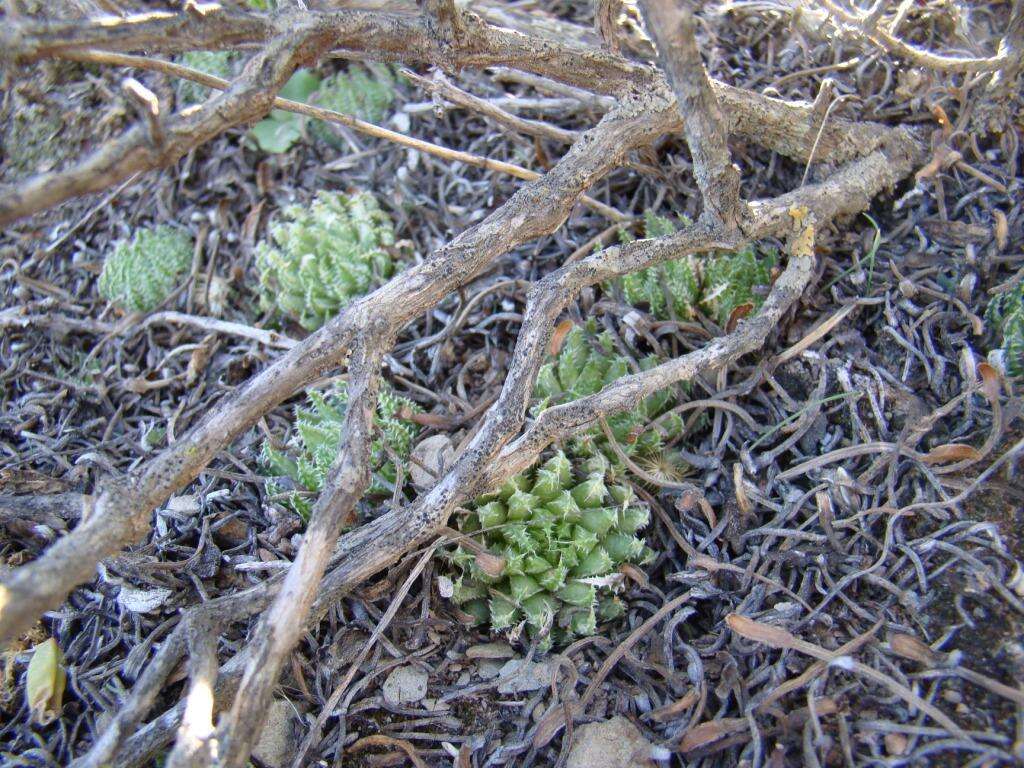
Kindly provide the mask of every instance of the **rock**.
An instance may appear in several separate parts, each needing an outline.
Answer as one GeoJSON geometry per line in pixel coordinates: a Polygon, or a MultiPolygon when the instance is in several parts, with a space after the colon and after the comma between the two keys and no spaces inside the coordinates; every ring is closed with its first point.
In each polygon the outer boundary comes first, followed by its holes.
{"type": "Polygon", "coordinates": [[[410,478],[414,486],[420,490],[430,489],[435,482],[452,464],[455,456],[454,446],[450,438],[443,434],[437,434],[424,439],[412,449],[411,456],[415,461],[410,460],[408,467],[410,478]]]}
{"type": "Polygon", "coordinates": [[[500,669],[500,676],[502,680],[497,689],[500,694],[514,694],[537,690],[550,684],[555,667],[552,662],[532,662],[525,664],[523,659],[511,659],[500,669]]]}
{"type": "Polygon", "coordinates": [[[651,758],[652,745],[642,734],[636,726],[625,717],[617,716],[607,721],[587,724],[577,729],[573,745],[568,756],[566,768],[620,768],[625,765],[637,768],[654,768],[655,764],[651,758]]]}
{"type": "Polygon", "coordinates": [[[493,679],[499,676],[503,665],[500,660],[492,659],[482,659],[477,662],[477,673],[482,679],[487,680],[493,679]]]}
{"type": "Polygon", "coordinates": [[[172,594],[172,590],[164,588],[140,589],[127,584],[123,584],[118,595],[118,602],[127,610],[133,613],[152,613],[163,607],[172,594]]]}
{"type": "Polygon", "coordinates": [[[507,659],[514,656],[514,652],[509,644],[501,642],[492,642],[472,646],[466,649],[466,656],[470,659],[507,659]]]}
{"type": "Polygon", "coordinates": [[[393,705],[418,702],[425,697],[428,686],[428,674],[414,665],[395,668],[389,675],[382,686],[383,697],[388,704],[393,705]]]}
{"type": "Polygon", "coordinates": [[[432,712],[443,712],[450,711],[450,706],[448,703],[435,698],[426,697],[422,700],[421,705],[423,709],[432,712]]]}
{"type": "Polygon", "coordinates": [[[294,757],[296,745],[291,720],[295,711],[291,703],[281,699],[276,699],[271,703],[259,738],[252,751],[253,756],[272,768],[283,768],[290,765],[294,757]]]}

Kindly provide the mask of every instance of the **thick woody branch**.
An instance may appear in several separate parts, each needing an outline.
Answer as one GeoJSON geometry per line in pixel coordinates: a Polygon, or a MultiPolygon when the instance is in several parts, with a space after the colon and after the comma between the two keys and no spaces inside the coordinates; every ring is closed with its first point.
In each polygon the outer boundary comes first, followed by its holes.
{"type": "MultiPolygon", "coordinates": [[[[462,151],[455,150],[385,128],[358,118],[318,106],[276,97],[271,104],[274,108],[345,126],[369,136],[384,139],[451,162],[459,162],[493,172],[501,172],[529,181],[539,178],[541,174],[518,165],[462,151]]],[[[225,90],[231,86],[230,81],[173,62],[152,58],[90,50],[65,54],[66,58],[78,61],[99,63],[150,70],[192,81],[216,90],[225,90]]],[[[509,115],[485,102],[490,110],[496,110],[515,121],[511,126],[528,133],[537,133],[536,125],[549,129],[549,135],[567,138],[566,143],[572,143],[580,134],[509,115]]],[[[614,222],[629,218],[615,209],[588,196],[582,196],[581,203],[614,222]]],[[[413,81],[423,85],[433,82],[412,73],[407,73],[413,81]]],[[[477,99],[460,91],[466,98],[477,99]]],[[[7,322],[15,322],[18,318],[13,317],[7,322]]],[[[171,313],[159,313],[165,317],[171,313]]]]}
{"type": "Polygon", "coordinates": [[[217,635],[213,626],[196,623],[192,625],[193,633],[188,649],[189,690],[185,700],[182,722],[179,727],[175,744],[166,762],[166,768],[201,768],[212,765],[218,751],[213,726],[214,692],[218,669],[217,656],[217,635]]]}
{"type": "Polygon", "coordinates": [[[655,41],[660,65],[677,99],[677,107],[683,122],[683,131],[693,159],[693,171],[707,211],[718,221],[728,226],[735,226],[739,213],[739,170],[732,164],[727,144],[727,135],[723,116],[698,50],[693,15],[676,0],[642,0],[640,5],[647,29],[655,41]]]}
{"type": "Polygon", "coordinates": [[[203,14],[179,13],[156,11],[131,15],[124,18],[114,16],[73,21],[49,19],[4,24],[0,29],[0,63],[30,63],[71,50],[101,47],[107,50],[145,50],[151,52],[216,49],[228,48],[256,41],[264,42],[274,36],[274,26],[270,18],[264,15],[230,9],[218,4],[210,4],[203,14]]]}
{"type": "MultiPolygon", "coordinates": [[[[13,572],[0,588],[0,643],[25,629],[41,611],[57,606],[74,586],[92,577],[96,562],[146,535],[152,510],[193,479],[213,457],[268,410],[318,376],[337,367],[351,350],[350,397],[340,452],[317,503],[297,559],[284,578],[251,592],[227,614],[236,618],[266,608],[251,645],[219,674],[222,694],[238,693],[216,732],[220,763],[244,766],[282,665],[307,621],[319,619],[341,593],[400,558],[412,546],[438,533],[455,507],[530,465],[548,445],[636,404],[653,391],[723,365],[761,346],[811,279],[813,258],[802,252],[791,258],[759,314],[703,349],[618,381],[591,397],[548,410],[522,433],[533,385],[555,321],[582,288],[680,255],[740,246],[741,240],[791,233],[795,211],[819,224],[866,207],[874,195],[908,175],[922,156],[921,143],[900,130],[835,121],[820,136],[811,108],[768,99],[707,80],[690,27],[660,23],[659,46],[679,104],[656,72],[605,52],[489,27],[474,16],[460,14],[451,2],[429,2],[427,17],[348,12],[257,17],[249,31],[265,47],[230,90],[198,110],[177,115],[159,126],[166,140],[150,155],[140,128],[113,145],[131,150],[131,162],[154,168],[193,146],[181,131],[190,124],[203,141],[225,127],[269,109],[275,92],[297,65],[339,45],[383,58],[474,66],[504,64],[621,98],[596,128],[582,135],[552,171],[526,186],[489,217],[383,287],[346,308],[336,319],[291,350],[172,446],[128,477],[107,483],[78,527],[34,562],[13,572]],[[533,287],[504,389],[452,469],[410,507],[389,513],[335,542],[369,480],[367,460],[380,361],[403,327],[512,248],[558,228],[584,190],[621,161],[627,152],[680,128],[687,135],[707,210],[696,224],[671,237],[611,248],[556,271],[533,287]],[[807,158],[816,140],[820,155],[835,163],[868,152],[820,184],[741,208],[726,144],[727,129],[794,156],[807,158]],[[333,551],[336,565],[320,583],[333,551]]],[[[183,704],[161,717],[131,742],[148,750],[181,725],[171,764],[207,764],[213,757],[211,690],[217,677],[214,633],[205,631],[192,640],[189,694],[183,704]]],[[[95,188],[126,168],[103,151],[69,173],[34,178],[14,192],[0,189],[0,219],[95,188]],[[53,198],[40,184],[46,179],[60,189],[53,198]]],[[[187,630],[175,631],[144,678],[148,685],[82,763],[105,764],[117,753],[122,736],[137,726],[174,661],[184,652],[187,630]]],[[[128,22],[111,38],[124,50],[182,19],[161,14],[128,22]]],[[[75,54],[75,48],[37,29],[17,55],[75,54]]],[[[192,5],[190,34],[216,48],[215,26],[192,5]]],[[[102,38],[86,23],[75,39],[102,38]]],[[[647,11],[670,13],[669,4],[650,1],[647,11]]]]}
{"type": "Polygon", "coordinates": [[[299,552],[288,572],[277,596],[257,627],[240,687],[231,709],[218,726],[222,748],[220,764],[228,768],[245,766],[260,728],[282,665],[298,640],[341,528],[352,521],[354,507],[371,480],[368,461],[379,382],[378,368],[393,339],[386,333],[387,322],[383,318],[364,329],[353,353],[349,369],[349,401],[342,426],[341,449],[330,469],[316,503],[299,552]]]}

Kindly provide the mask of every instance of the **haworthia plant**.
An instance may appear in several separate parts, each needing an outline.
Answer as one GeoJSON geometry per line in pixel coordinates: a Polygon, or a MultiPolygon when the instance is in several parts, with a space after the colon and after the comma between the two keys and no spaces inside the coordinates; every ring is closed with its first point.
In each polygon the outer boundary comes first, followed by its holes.
{"type": "Polygon", "coordinates": [[[528,471],[509,480],[498,493],[479,498],[460,525],[461,532],[472,537],[475,545],[460,546],[450,557],[459,574],[455,580],[452,598],[473,623],[488,623],[496,633],[524,624],[532,635],[538,635],[541,650],[570,641],[572,637],[595,634],[598,622],[617,618],[625,608],[613,589],[622,580],[617,568],[624,563],[648,564],[656,555],[638,535],[649,523],[649,509],[635,500],[631,487],[606,483],[606,463],[587,461],[574,463],[559,451],[534,471],[528,471]]]}
{"type": "MultiPolygon", "coordinates": [[[[322,488],[327,472],[339,452],[342,425],[348,401],[348,392],[343,384],[326,394],[311,390],[307,394],[307,405],[295,407],[295,432],[280,451],[265,441],[260,462],[270,478],[266,486],[269,495],[282,495],[282,504],[307,520],[312,507],[312,500],[322,488]]],[[[368,495],[388,495],[393,494],[397,473],[392,457],[402,460],[407,459],[419,427],[406,416],[423,411],[416,403],[395,394],[386,384],[381,386],[374,418],[375,435],[370,448],[371,484],[367,490],[368,495]]]]}
{"type": "MultiPolygon", "coordinates": [[[[537,410],[594,394],[621,377],[632,373],[628,360],[615,352],[613,340],[607,332],[597,334],[591,321],[585,327],[575,326],[565,337],[557,357],[544,364],[539,371],[534,396],[538,399],[537,410]]],[[[637,408],[607,417],[607,423],[620,449],[646,471],[668,480],[678,480],[685,474],[686,466],[666,444],[682,435],[685,425],[678,413],[667,413],[677,401],[670,387],[646,398],[637,408]]],[[[618,476],[625,471],[617,452],[611,447],[599,425],[569,443],[571,455],[584,457],[603,456],[610,463],[610,471],[618,476]]],[[[648,370],[659,362],[654,355],[639,360],[640,370],[648,370]]]]}
{"type": "MultiPolygon", "coordinates": [[[[234,63],[232,51],[192,51],[181,54],[178,58],[180,64],[220,78],[230,80],[234,74],[234,63]]],[[[192,105],[200,103],[206,100],[210,93],[210,89],[197,83],[186,80],[179,80],[177,84],[178,99],[182,105],[192,105]]]]}
{"type": "Polygon", "coordinates": [[[1001,366],[1010,377],[1024,377],[1024,282],[1018,282],[1013,288],[992,298],[986,310],[985,317],[992,324],[992,329],[999,338],[999,345],[994,351],[1000,358],[1001,366]]]}
{"type": "Polygon", "coordinates": [[[318,192],[311,205],[292,205],[285,208],[269,229],[271,242],[263,241],[256,247],[256,263],[260,276],[260,304],[264,311],[273,309],[296,320],[309,331],[318,328],[355,298],[367,293],[391,277],[394,266],[387,248],[395,243],[393,224],[372,195],[360,192],[349,194],[318,192]]]}
{"type": "Polygon", "coordinates": [[[137,230],[130,239],[119,242],[105,260],[97,287],[101,296],[126,310],[149,312],[158,307],[179,285],[182,277],[189,269],[193,256],[193,245],[191,237],[187,233],[166,225],[137,230]]]}
{"type": "MultiPolygon", "coordinates": [[[[755,311],[763,302],[763,297],[755,288],[769,285],[775,261],[774,254],[758,255],[752,246],[742,250],[699,259],[691,255],[623,276],[618,283],[627,302],[636,306],[646,305],[654,316],[660,319],[676,318],[686,320],[694,317],[699,309],[725,327],[737,308],[748,304],[755,311]]],[[[674,233],[677,228],[673,221],[647,210],[644,215],[646,237],[659,237],[674,233]]],[[[620,236],[624,243],[634,239],[628,232],[622,231],[620,236]]]]}

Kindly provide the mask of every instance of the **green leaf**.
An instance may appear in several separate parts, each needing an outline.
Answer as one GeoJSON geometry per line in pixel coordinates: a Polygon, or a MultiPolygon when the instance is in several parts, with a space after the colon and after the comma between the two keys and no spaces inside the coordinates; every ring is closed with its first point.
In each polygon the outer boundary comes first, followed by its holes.
{"type": "Polygon", "coordinates": [[[250,132],[260,149],[266,152],[277,154],[287,152],[302,136],[298,121],[281,121],[271,118],[257,122],[252,128],[250,132]]]}
{"type": "Polygon", "coordinates": [[[320,86],[320,78],[307,69],[301,68],[295,71],[279,93],[280,98],[301,102],[306,102],[309,98],[320,86]]]}

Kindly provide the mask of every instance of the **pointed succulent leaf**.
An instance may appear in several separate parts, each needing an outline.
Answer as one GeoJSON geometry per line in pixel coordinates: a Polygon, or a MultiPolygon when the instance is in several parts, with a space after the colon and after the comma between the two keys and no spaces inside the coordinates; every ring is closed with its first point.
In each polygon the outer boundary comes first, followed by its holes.
{"type": "Polygon", "coordinates": [[[570,580],[561,589],[557,590],[556,594],[558,598],[569,605],[578,606],[588,606],[592,604],[596,598],[596,587],[590,584],[574,580],[570,580]]]}
{"type": "Polygon", "coordinates": [[[541,591],[541,587],[533,577],[524,574],[509,577],[510,593],[513,601],[520,605],[525,600],[541,591]]]}
{"type": "Polygon", "coordinates": [[[480,527],[484,529],[490,529],[501,525],[507,520],[507,511],[505,506],[501,501],[494,500],[476,508],[476,514],[479,520],[480,527]]]}
{"type": "Polygon", "coordinates": [[[590,605],[589,607],[575,611],[571,617],[570,628],[573,633],[580,636],[589,636],[596,633],[596,619],[594,606],[590,605]]]}
{"type": "Polygon", "coordinates": [[[644,529],[650,523],[650,510],[645,506],[632,506],[619,511],[618,526],[619,531],[632,534],[644,529]]]}
{"type": "Polygon", "coordinates": [[[609,621],[617,619],[623,615],[625,611],[625,606],[617,596],[611,595],[599,599],[597,612],[598,618],[602,621],[609,621]]]}
{"type": "Polygon", "coordinates": [[[572,575],[577,578],[585,578],[606,575],[613,569],[614,565],[611,558],[606,550],[602,546],[598,545],[593,548],[579,563],[573,570],[572,575]]]}
{"type": "Polygon", "coordinates": [[[639,559],[644,549],[644,544],[642,540],[634,536],[623,533],[611,533],[602,540],[601,544],[607,552],[614,563],[632,562],[639,559]]]}
{"type": "Polygon", "coordinates": [[[618,514],[616,509],[607,507],[600,507],[582,510],[580,525],[597,535],[598,537],[603,536],[617,523],[618,514]]]}
{"type": "Polygon", "coordinates": [[[602,476],[597,474],[593,474],[572,489],[571,493],[574,500],[581,509],[597,507],[601,507],[606,495],[606,488],[602,476]]]}
{"type": "Polygon", "coordinates": [[[470,618],[472,624],[476,625],[485,624],[492,620],[489,605],[486,599],[479,598],[471,600],[461,606],[461,610],[470,618]]]}
{"type": "Polygon", "coordinates": [[[511,627],[518,620],[519,614],[518,609],[513,602],[502,596],[492,597],[488,605],[492,627],[497,631],[511,627]]]}

